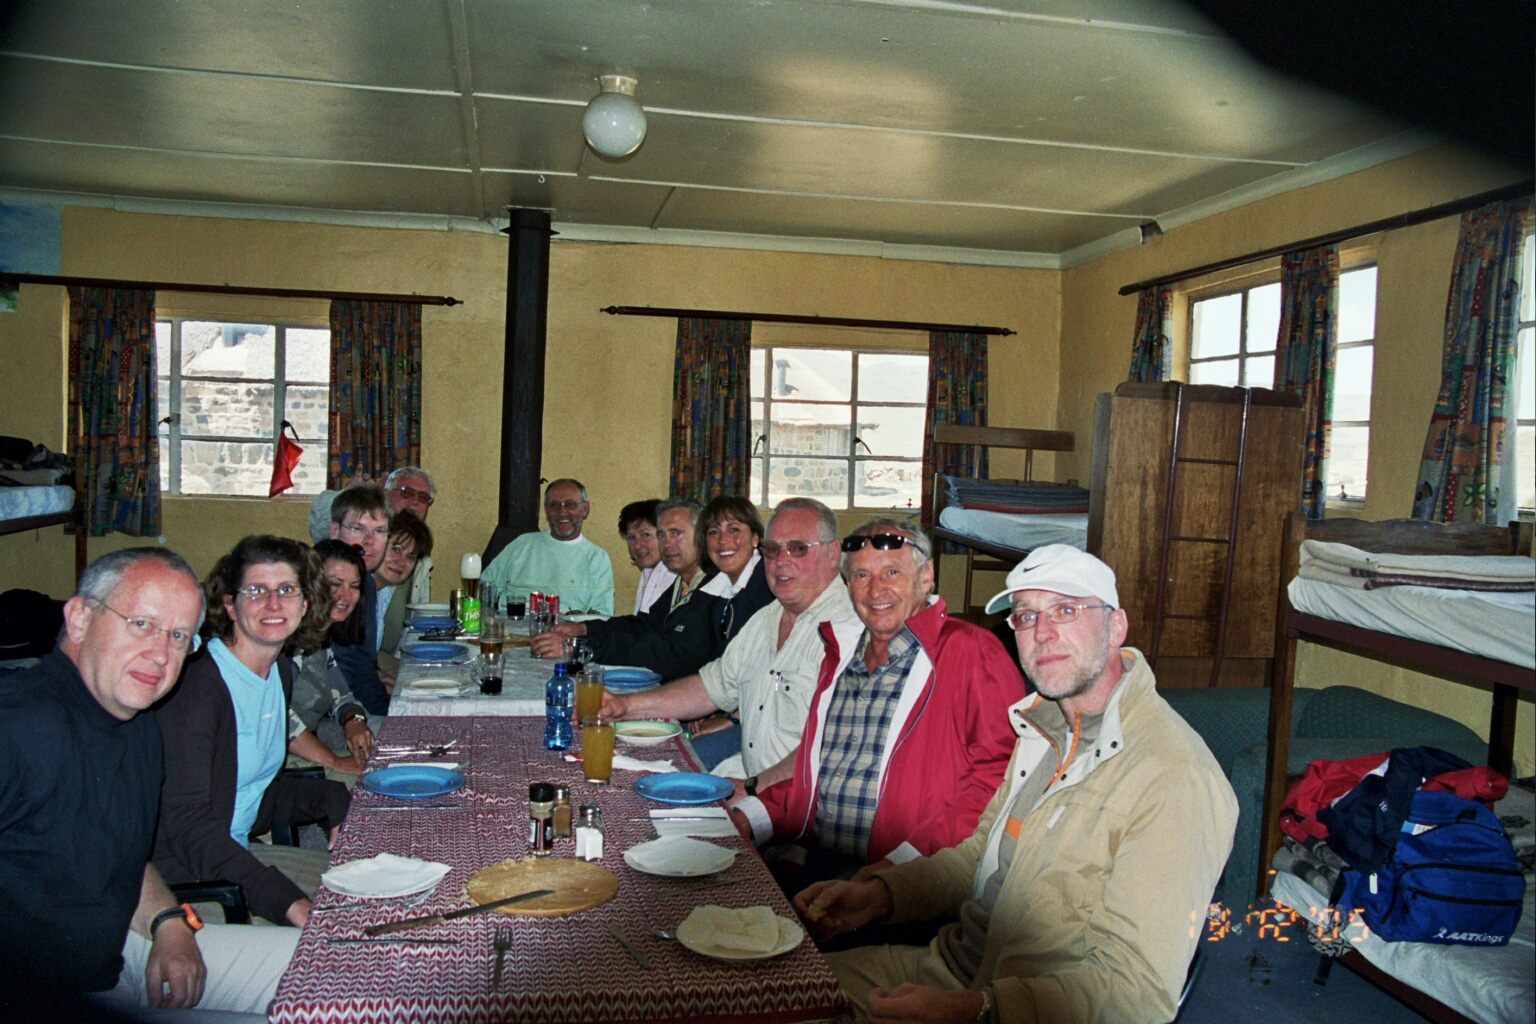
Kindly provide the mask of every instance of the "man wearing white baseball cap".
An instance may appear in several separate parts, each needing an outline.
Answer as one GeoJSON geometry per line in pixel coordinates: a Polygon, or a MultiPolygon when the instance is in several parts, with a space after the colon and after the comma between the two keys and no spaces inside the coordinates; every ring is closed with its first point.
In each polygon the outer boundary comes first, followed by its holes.
{"type": "Polygon", "coordinates": [[[943,1022],[1162,1021],[1172,1019],[1208,902],[1230,850],[1238,811],[1232,789],[1203,741],[1156,692],[1153,674],[1139,651],[1121,646],[1128,630],[1111,569],[1097,558],[1063,544],[1036,549],[1006,576],[1006,588],[988,603],[988,612],[1010,606],[1021,666],[1038,691],[1007,712],[1018,739],[1003,784],[985,809],[974,833],[957,846],[876,873],[864,882],[824,882],[805,889],[793,902],[815,936],[824,939],[867,923],[958,916],[927,947],[880,946],[829,955],[829,962],[863,1019],[943,1022]]]}

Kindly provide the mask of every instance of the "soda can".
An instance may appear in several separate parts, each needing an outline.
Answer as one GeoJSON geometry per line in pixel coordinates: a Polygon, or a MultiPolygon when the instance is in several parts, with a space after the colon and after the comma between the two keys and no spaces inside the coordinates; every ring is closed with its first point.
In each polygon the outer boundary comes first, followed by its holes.
{"type": "Polygon", "coordinates": [[[549,616],[552,625],[558,623],[559,617],[560,599],[558,595],[549,595],[544,598],[546,611],[549,616]]]}
{"type": "Polygon", "coordinates": [[[530,615],[537,615],[542,614],[544,607],[544,594],[534,591],[529,593],[527,603],[527,613],[530,615]]]}

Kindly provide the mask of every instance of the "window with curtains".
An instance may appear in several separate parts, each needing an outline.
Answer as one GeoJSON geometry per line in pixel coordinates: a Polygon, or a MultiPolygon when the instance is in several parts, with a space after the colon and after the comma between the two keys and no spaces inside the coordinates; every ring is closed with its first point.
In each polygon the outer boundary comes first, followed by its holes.
{"type": "Polygon", "coordinates": [[[1519,378],[1517,392],[1516,426],[1517,506],[1526,516],[1536,510],[1536,251],[1536,235],[1527,235],[1524,243],[1517,358],[1519,378]]]}
{"type": "Polygon", "coordinates": [[[325,489],[330,369],[330,332],[327,326],[289,322],[234,322],[167,316],[156,320],[156,350],[161,448],[160,471],[162,492],[166,494],[267,497],[271,476],[274,447],[283,419],[293,424],[305,453],[293,473],[294,488],[288,494],[311,495],[325,489]]]}
{"type": "MultiPolygon", "coordinates": [[[[1329,502],[1359,502],[1365,498],[1373,366],[1377,271],[1373,264],[1342,271],[1339,283],[1339,322],[1333,396],[1333,414],[1327,485],[1329,502]]],[[[1235,291],[1193,299],[1190,304],[1190,351],[1188,375],[1189,383],[1270,388],[1274,386],[1276,344],[1281,315],[1279,282],[1272,282],[1235,291]]]]}
{"type": "Polygon", "coordinates": [[[918,508],[921,502],[923,431],[927,405],[928,356],[920,352],[860,349],[753,346],[750,396],[754,439],[751,492],[753,500],[767,508],[790,496],[814,497],[835,509],[918,508]]]}

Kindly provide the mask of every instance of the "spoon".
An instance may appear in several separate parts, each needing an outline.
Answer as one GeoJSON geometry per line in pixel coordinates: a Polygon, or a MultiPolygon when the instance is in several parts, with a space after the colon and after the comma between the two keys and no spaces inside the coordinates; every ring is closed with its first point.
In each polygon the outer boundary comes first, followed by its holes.
{"type": "Polygon", "coordinates": [[[676,936],[673,932],[651,925],[648,929],[655,935],[663,939],[670,940],[676,940],[676,936]]]}

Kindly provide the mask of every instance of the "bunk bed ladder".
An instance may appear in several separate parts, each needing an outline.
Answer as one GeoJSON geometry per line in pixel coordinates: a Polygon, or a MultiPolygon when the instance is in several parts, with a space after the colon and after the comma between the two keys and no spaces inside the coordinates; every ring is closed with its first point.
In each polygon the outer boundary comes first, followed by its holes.
{"type": "Polygon", "coordinates": [[[1164,516],[1151,640],[1148,661],[1155,671],[1165,622],[1171,618],[1215,622],[1216,635],[1208,686],[1216,687],[1224,659],[1236,548],[1235,539],[1237,535],[1252,391],[1241,387],[1242,403],[1235,458],[1217,459],[1183,457],[1180,453],[1185,420],[1186,386],[1177,382],[1164,509],[1164,516]],[[1226,536],[1212,537],[1173,534],[1173,522],[1180,467],[1186,464],[1233,466],[1235,471],[1226,536]],[[1166,606],[1169,563],[1171,548],[1174,542],[1220,544],[1226,547],[1218,607],[1216,615],[1194,615],[1169,613],[1166,606]]]}

